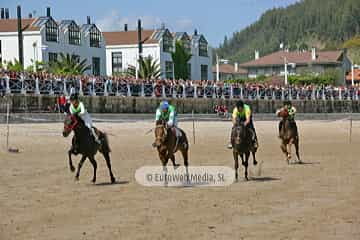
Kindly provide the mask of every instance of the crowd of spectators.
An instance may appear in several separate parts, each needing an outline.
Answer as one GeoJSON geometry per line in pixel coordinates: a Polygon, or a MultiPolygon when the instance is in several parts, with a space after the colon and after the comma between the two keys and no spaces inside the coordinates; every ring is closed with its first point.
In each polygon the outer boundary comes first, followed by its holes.
{"type": "Polygon", "coordinates": [[[358,100],[360,95],[360,86],[343,86],[321,85],[290,85],[286,86],[263,83],[244,83],[246,84],[234,83],[216,82],[212,80],[144,80],[121,76],[107,77],[97,77],[84,75],[78,76],[63,76],[44,73],[9,72],[2,70],[0,73],[0,94],[51,94],[60,95],[64,94],[69,95],[75,92],[85,95],[128,96],[158,97],[187,98],[203,97],[212,98],[232,98],[255,99],[296,99],[300,100],[309,99],[354,99],[358,100]]]}

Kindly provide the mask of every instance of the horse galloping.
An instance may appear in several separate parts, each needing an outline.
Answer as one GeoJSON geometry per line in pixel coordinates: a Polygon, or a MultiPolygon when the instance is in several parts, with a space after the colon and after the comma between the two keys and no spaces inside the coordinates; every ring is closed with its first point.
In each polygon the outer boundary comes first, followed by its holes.
{"type": "Polygon", "coordinates": [[[115,183],[115,178],[112,172],[111,166],[110,155],[110,149],[108,140],[106,134],[99,131],[100,130],[94,129],[99,137],[100,145],[96,142],[89,128],[85,125],[83,120],[77,116],[68,114],[64,119],[64,123],[63,136],[68,137],[71,132],[74,131],[74,136],[72,140],[72,145],[68,153],[70,170],[73,172],[75,171],[75,167],[73,165],[71,156],[72,154],[77,155],[81,153],[82,157],[79,163],[75,179],[79,181],[80,170],[87,157],[89,159],[94,169],[92,181],[94,184],[96,181],[96,177],[97,165],[95,157],[98,151],[101,152],[105,159],[109,171],[111,183],[115,183]]]}
{"type": "Polygon", "coordinates": [[[180,129],[170,128],[166,128],[166,122],[160,120],[156,122],[155,133],[155,141],[152,145],[157,148],[160,159],[163,167],[167,167],[166,166],[170,158],[175,168],[178,166],[175,161],[175,152],[180,151],[183,157],[185,167],[188,168],[188,155],[189,145],[187,137],[184,131],[180,129]],[[180,131],[182,135],[178,138],[175,131],[180,131]]]}
{"type": "Polygon", "coordinates": [[[253,144],[252,142],[250,130],[246,127],[242,121],[237,121],[232,130],[231,137],[231,141],[233,152],[233,156],[235,163],[235,180],[238,181],[238,167],[239,169],[238,157],[240,156],[242,161],[242,165],[245,167],[245,180],[249,180],[248,177],[248,162],[251,151],[253,153],[254,161],[254,165],[258,164],[257,163],[255,159],[255,152],[253,148],[253,144]]]}
{"type": "Polygon", "coordinates": [[[291,120],[287,117],[289,116],[287,112],[283,110],[278,113],[278,117],[282,117],[282,126],[280,130],[281,148],[286,157],[286,160],[288,164],[290,164],[291,156],[291,148],[294,143],[296,154],[299,163],[302,163],[299,152],[299,137],[297,128],[295,120],[291,120]]]}

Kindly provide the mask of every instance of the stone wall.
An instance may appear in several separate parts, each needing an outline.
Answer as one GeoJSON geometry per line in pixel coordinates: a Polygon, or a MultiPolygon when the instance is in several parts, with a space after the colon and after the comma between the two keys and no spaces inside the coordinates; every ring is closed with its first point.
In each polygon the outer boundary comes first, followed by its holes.
{"type": "MultiPolygon", "coordinates": [[[[150,98],[120,97],[103,97],[97,96],[95,97],[84,97],[82,98],[89,112],[96,113],[154,113],[156,108],[162,99],[150,98]]],[[[9,101],[11,106],[12,112],[48,112],[50,108],[56,104],[56,97],[52,96],[23,96],[17,95],[3,98],[0,98],[0,112],[6,112],[6,102],[9,101]]],[[[299,113],[344,113],[349,112],[360,113],[360,101],[325,101],[321,100],[313,101],[305,100],[307,101],[293,101],[293,104],[297,109],[299,113]]],[[[237,100],[217,99],[208,99],[204,98],[192,99],[168,99],[174,105],[179,113],[191,113],[193,109],[195,113],[214,113],[213,109],[217,105],[227,105],[231,110],[237,100]]],[[[253,101],[244,101],[251,105],[254,112],[259,113],[273,113],[282,105],[282,101],[257,100],[253,101]]]]}

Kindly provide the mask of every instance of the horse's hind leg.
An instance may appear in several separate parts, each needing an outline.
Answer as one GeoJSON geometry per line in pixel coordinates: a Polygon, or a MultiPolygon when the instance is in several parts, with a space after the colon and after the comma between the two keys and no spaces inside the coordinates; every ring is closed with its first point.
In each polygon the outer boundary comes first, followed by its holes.
{"type": "Polygon", "coordinates": [[[302,162],[300,158],[299,149],[299,142],[298,138],[295,142],[295,145],[296,155],[299,163],[301,164],[302,162]]]}
{"type": "Polygon", "coordinates": [[[256,152],[252,152],[253,160],[253,164],[256,165],[257,165],[258,161],[257,163],[256,156],[256,152]]]}
{"type": "Polygon", "coordinates": [[[89,159],[91,163],[93,166],[93,177],[92,182],[95,183],[96,181],[96,180],[97,164],[95,158],[94,160],[94,156],[90,156],[92,157],[89,157],[89,159]]]}
{"type": "Polygon", "coordinates": [[[103,153],[104,159],[105,157],[106,162],[109,172],[110,177],[111,179],[111,183],[115,183],[116,180],[112,172],[111,161],[110,162],[110,157],[108,152],[104,152],[106,153],[103,153]]]}
{"type": "Polygon", "coordinates": [[[189,183],[190,181],[189,177],[188,164],[188,150],[189,149],[185,148],[180,150],[182,154],[184,162],[184,165],[186,169],[187,182],[189,183]]]}
{"type": "Polygon", "coordinates": [[[71,148],[68,152],[69,164],[71,172],[75,172],[75,167],[73,165],[72,160],[72,156],[71,158],[72,154],[72,150],[71,148]]]}
{"type": "Polygon", "coordinates": [[[83,164],[86,159],[86,156],[82,156],[81,160],[79,162],[77,172],[75,178],[77,180],[79,180],[80,171],[83,164]]]}

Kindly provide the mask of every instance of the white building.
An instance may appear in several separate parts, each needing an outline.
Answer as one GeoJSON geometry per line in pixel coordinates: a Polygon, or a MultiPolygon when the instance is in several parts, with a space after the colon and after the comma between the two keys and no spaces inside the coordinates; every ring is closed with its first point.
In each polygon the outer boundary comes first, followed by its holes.
{"type": "MultiPolygon", "coordinates": [[[[173,79],[174,76],[173,71],[174,66],[172,60],[171,54],[174,50],[176,41],[182,41],[185,47],[190,51],[191,51],[192,57],[188,64],[190,74],[189,79],[197,80],[204,79],[212,79],[211,67],[212,59],[212,51],[203,35],[199,34],[195,31],[194,35],[190,36],[186,32],[176,33],[171,33],[168,29],[164,28],[157,30],[141,30],[142,48],[142,56],[145,57],[150,56],[160,64],[161,74],[161,78],[166,79],[173,79]]],[[[138,31],[128,31],[126,26],[124,31],[112,32],[103,32],[106,43],[106,63],[107,75],[112,75],[118,73],[125,72],[129,67],[137,65],[137,59],[139,58],[138,31]]]]}
{"type": "MultiPolygon", "coordinates": [[[[87,74],[100,75],[106,74],[105,51],[105,46],[102,34],[95,24],[90,23],[90,18],[87,19],[87,23],[80,26],[74,20],[65,20],[58,22],[53,19],[50,14],[50,10],[48,7],[47,12],[47,16],[35,18],[21,18],[23,41],[23,60],[25,68],[33,64],[33,61],[42,61],[46,62],[56,60],[60,53],[68,53],[78,56],[80,60],[87,59],[87,64],[91,65],[91,69],[86,72],[87,74]]],[[[18,26],[18,18],[10,19],[0,19],[0,60],[2,63],[10,61],[19,60],[18,26]]]]}

